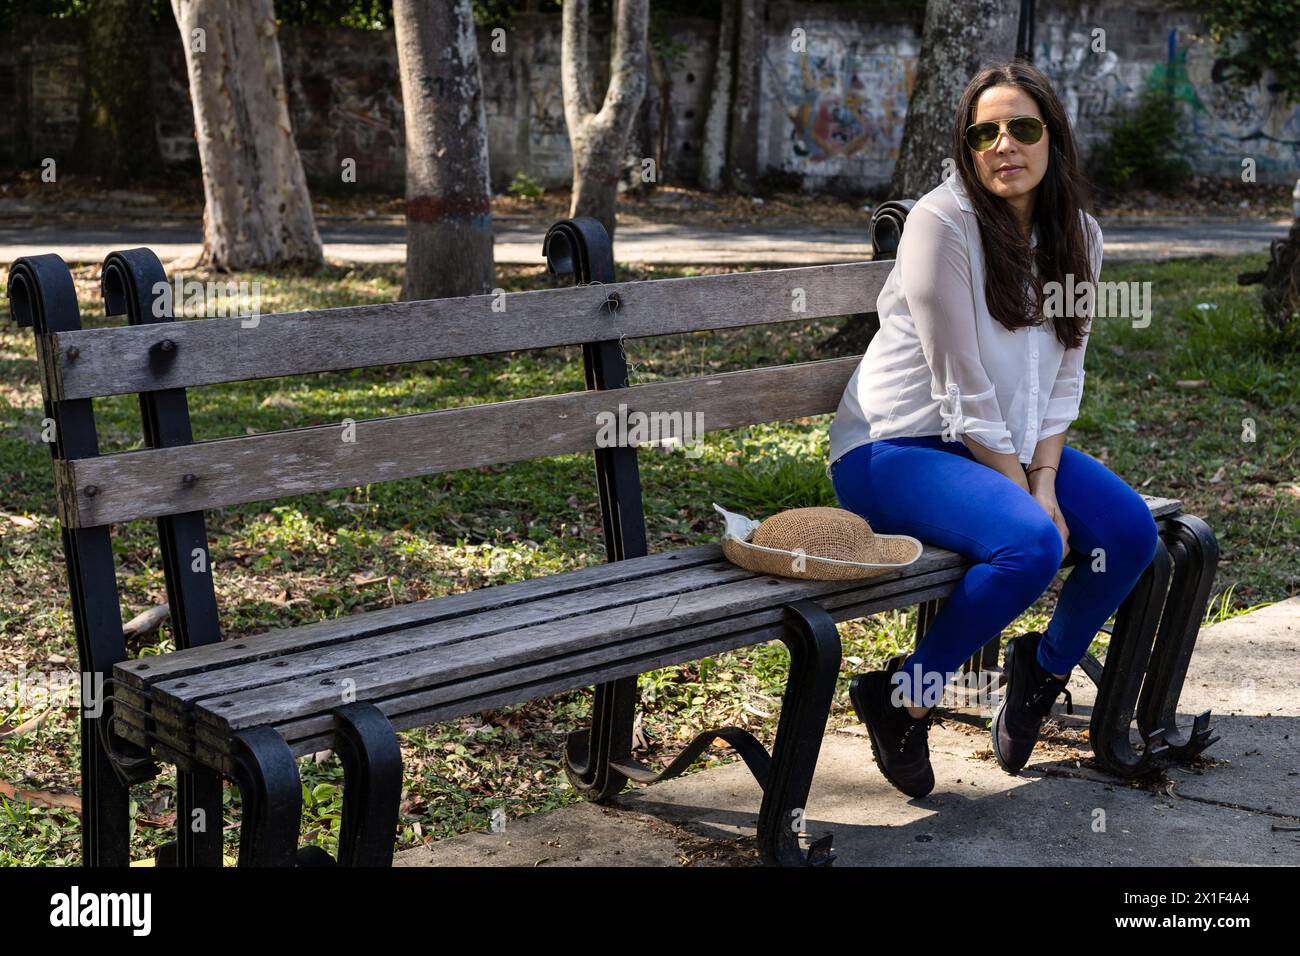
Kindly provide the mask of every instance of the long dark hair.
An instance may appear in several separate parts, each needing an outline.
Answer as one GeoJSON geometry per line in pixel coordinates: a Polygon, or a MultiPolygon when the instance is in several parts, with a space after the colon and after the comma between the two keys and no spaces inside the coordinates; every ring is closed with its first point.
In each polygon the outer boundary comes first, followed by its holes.
{"type": "MultiPolygon", "coordinates": [[[[952,142],[958,170],[978,220],[986,267],[985,294],[990,314],[1010,331],[1040,323],[1044,298],[1043,285],[1051,280],[1065,285],[1067,274],[1074,274],[1076,284],[1093,280],[1082,213],[1086,209],[1088,192],[1066,111],[1046,75],[1030,64],[1020,60],[989,65],[973,77],[962,94],[956,110],[952,142]],[[974,160],[965,141],[965,129],[974,122],[975,105],[986,89],[1002,85],[1018,87],[1035,100],[1049,132],[1049,157],[1046,172],[1037,189],[1032,220],[1040,235],[1036,249],[1032,249],[1009,205],[980,184],[974,160]],[[1032,270],[1036,261],[1038,276],[1032,270]]],[[[1056,335],[1066,349],[1080,345],[1090,316],[1061,314],[1053,317],[1056,335]]]]}

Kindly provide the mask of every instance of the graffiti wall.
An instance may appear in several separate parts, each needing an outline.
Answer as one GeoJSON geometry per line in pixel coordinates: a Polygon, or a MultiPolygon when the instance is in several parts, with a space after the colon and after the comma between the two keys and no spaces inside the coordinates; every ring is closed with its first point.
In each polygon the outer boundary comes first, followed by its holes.
{"type": "Polygon", "coordinates": [[[1217,175],[1240,175],[1244,158],[1253,160],[1259,181],[1292,182],[1300,175],[1300,104],[1286,104],[1279,93],[1262,84],[1242,93],[1226,84],[1212,45],[1200,40],[1195,18],[1147,0],[1132,3],[1046,4],[1036,37],[1035,60],[1052,79],[1066,104],[1084,148],[1105,135],[1107,124],[1118,108],[1136,103],[1145,87],[1167,88],[1181,112],[1192,140],[1188,158],[1199,172],[1217,175]]]}
{"type": "MultiPolygon", "coordinates": [[[[1136,103],[1144,88],[1152,84],[1170,87],[1195,142],[1188,157],[1197,171],[1217,175],[1240,175],[1243,159],[1252,158],[1259,181],[1292,182],[1300,175],[1300,104],[1286,105],[1281,96],[1262,85],[1243,95],[1228,88],[1210,45],[1198,40],[1196,18],[1159,0],[1104,0],[1092,3],[1039,0],[1034,49],[1035,62],[1051,77],[1066,106],[1085,152],[1106,134],[1107,125],[1118,109],[1136,103]]],[[[797,175],[809,189],[838,185],[872,188],[888,183],[901,142],[907,102],[920,44],[920,25],[913,20],[868,20],[860,8],[839,11],[799,4],[773,4],[770,15],[763,78],[765,96],[760,161],[765,170],[797,175]]]]}

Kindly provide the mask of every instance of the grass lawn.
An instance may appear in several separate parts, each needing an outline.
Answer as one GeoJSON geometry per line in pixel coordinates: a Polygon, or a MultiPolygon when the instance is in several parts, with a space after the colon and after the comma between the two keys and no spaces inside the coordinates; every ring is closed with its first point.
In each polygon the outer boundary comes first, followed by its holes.
{"type": "MultiPolygon", "coordinates": [[[[1152,281],[1155,303],[1149,328],[1100,319],[1089,346],[1087,396],[1068,439],[1146,493],[1177,497],[1215,528],[1223,553],[1210,620],[1293,595],[1300,571],[1300,487],[1297,482],[1299,352],[1285,349],[1262,332],[1255,292],[1235,285],[1237,272],[1261,267],[1261,256],[1106,266],[1107,280],[1152,281]]],[[[582,566],[604,560],[591,456],[567,456],[227,509],[207,515],[225,634],[239,636],[582,566]]],[[[34,674],[71,678],[77,665],[47,447],[40,440],[42,408],[31,335],[14,324],[0,314],[0,756],[0,864],[53,864],[78,862],[78,743],[76,710],[16,704],[18,681],[34,674]]],[[[564,735],[583,724],[590,692],[579,692],[402,734],[407,786],[401,809],[401,848],[489,825],[496,807],[512,818],[576,801],[561,767],[564,735]]],[[[558,349],[190,390],[190,406],[198,439],[441,408],[583,387],[578,349],[558,349]]],[[[823,470],[829,417],[711,434],[702,457],[644,449],[641,459],[652,551],[716,539],[713,501],[758,517],[788,506],[836,502],[823,470]]],[[[737,723],[772,741],[786,669],[785,648],[775,643],[641,676],[643,758],[655,763],[706,726],[737,723]]],[[[627,343],[634,383],[821,357],[833,322],[793,323],[764,329],[667,337],[627,343]]],[[[266,313],[393,300],[400,289],[400,267],[328,268],[311,276],[257,274],[266,313]]],[[[113,529],[124,620],[167,599],[152,522],[113,529]]],[[[335,756],[304,760],[304,839],[334,852],[341,807],[341,767],[335,756]]],[[[914,615],[896,612],[840,626],[845,650],[842,680],[909,646],[914,615]]],[[[134,789],[134,855],[141,858],[172,835],[175,781],[169,774],[134,789]]],[[[139,447],[139,410],[133,395],[96,402],[102,451],[139,447]]],[[[96,267],[76,270],[84,315],[100,313],[96,267]]],[[[498,274],[507,290],[543,287],[548,281],[539,269],[507,269],[498,274]]],[[[1060,581],[1014,627],[1015,633],[1046,625],[1060,581]]],[[[173,649],[167,626],[133,652],[143,656],[173,649]]],[[[686,272],[624,268],[620,278],[655,278],[686,272]]],[[[853,720],[843,692],[831,716],[833,726],[853,720]]],[[[698,767],[734,758],[728,750],[716,749],[698,767]]]]}

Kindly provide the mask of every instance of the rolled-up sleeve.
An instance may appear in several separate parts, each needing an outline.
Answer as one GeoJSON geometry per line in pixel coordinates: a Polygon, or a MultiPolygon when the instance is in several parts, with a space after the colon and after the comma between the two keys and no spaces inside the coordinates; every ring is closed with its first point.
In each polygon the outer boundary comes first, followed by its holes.
{"type": "MultiPolygon", "coordinates": [[[[1046,408],[1038,440],[1066,431],[1071,423],[1079,417],[1085,377],[1084,360],[1092,326],[1091,316],[1079,347],[1066,350],[1046,408]]],[[[1095,304],[1100,278],[1102,254],[1102,232],[1092,217],[1087,217],[1090,241],[1090,260],[1095,304]]]]}
{"type": "Polygon", "coordinates": [[[960,229],[939,212],[920,205],[910,212],[898,253],[901,285],[931,374],[931,397],[941,403],[940,411],[952,434],[965,434],[994,451],[1007,454],[1017,453],[997,398],[995,387],[984,367],[979,354],[970,258],[960,229]]]}

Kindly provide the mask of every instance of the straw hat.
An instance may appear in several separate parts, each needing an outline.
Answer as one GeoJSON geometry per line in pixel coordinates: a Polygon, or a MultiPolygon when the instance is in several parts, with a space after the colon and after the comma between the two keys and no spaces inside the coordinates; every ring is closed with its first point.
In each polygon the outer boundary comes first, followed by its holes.
{"type": "Polygon", "coordinates": [[[759,522],[725,510],[715,503],[714,507],[726,521],[721,547],[727,559],[741,567],[766,574],[812,580],[837,580],[870,578],[913,563],[922,555],[923,543],[912,536],[876,534],[862,517],[841,508],[817,507],[786,510],[759,522]]]}

